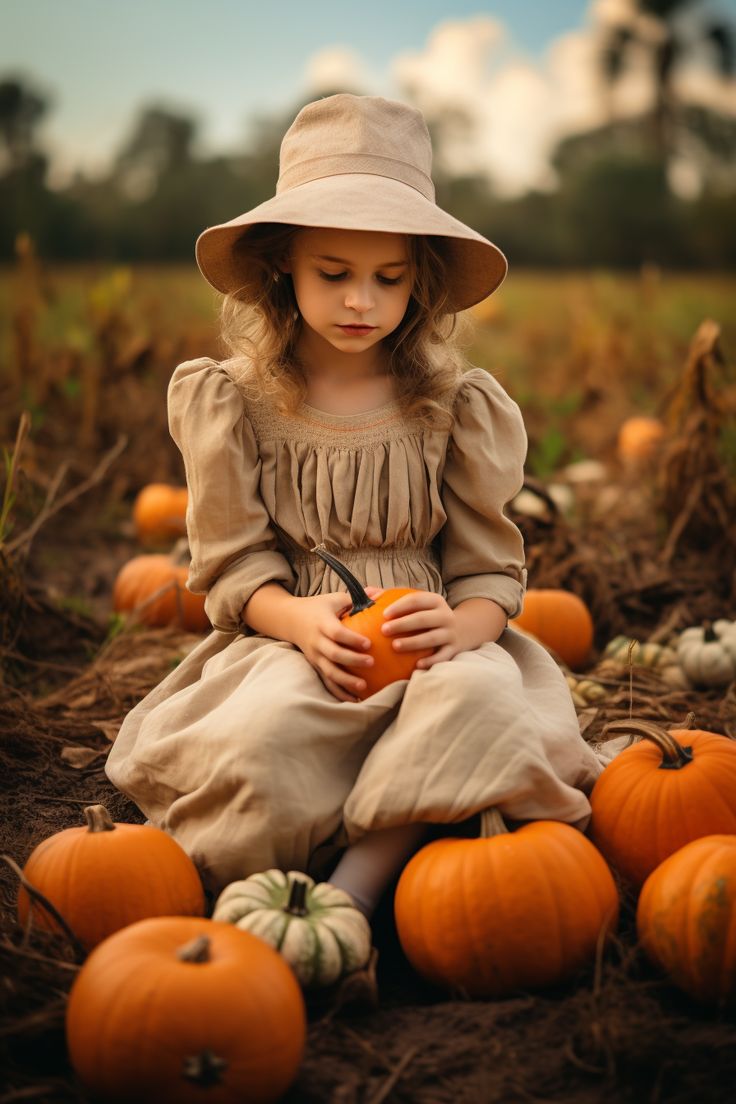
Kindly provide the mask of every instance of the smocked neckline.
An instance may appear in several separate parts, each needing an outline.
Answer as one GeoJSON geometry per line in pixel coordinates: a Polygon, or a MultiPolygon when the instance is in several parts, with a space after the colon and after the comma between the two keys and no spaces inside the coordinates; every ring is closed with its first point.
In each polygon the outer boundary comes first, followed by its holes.
{"type": "Polygon", "coordinates": [[[318,417],[323,420],[326,419],[332,421],[359,421],[367,418],[371,418],[384,413],[399,406],[399,400],[395,398],[379,406],[369,410],[355,413],[340,414],[324,411],[305,402],[302,402],[299,409],[310,414],[318,417]]]}

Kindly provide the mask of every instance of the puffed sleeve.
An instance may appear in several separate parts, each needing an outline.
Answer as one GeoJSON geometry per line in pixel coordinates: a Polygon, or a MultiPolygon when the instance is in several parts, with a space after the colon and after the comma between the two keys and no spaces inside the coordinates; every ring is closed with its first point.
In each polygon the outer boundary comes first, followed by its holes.
{"type": "Polygon", "coordinates": [[[187,588],[194,593],[206,593],[205,610],[214,628],[226,632],[248,631],[239,616],[243,606],[257,588],[268,581],[278,581],[293,593],[296,577],[287,559],[277,548],[277,540],[259,490],[260,460],[255,437],[239,389],[219,364],[210,358],[200,358],[178,364],[169,383],[167,395],[169,430],[184,460],[189,495],[186,520],[191,559],[187,588]]]}
{"type": "Polygon", "coordinates": [[[451,609],[469,598],[482,597],[494,600],[512,617],[520,613],[526,584],[523,539],[518,528],[504,513],[504,507],[522,487],[527,438],[519,407],[492,376],[479,367],[467,371],[460,386],[454,407],[455,421],[447,451],[441,493],[447,519],[440,532],[442,576],[451,609]]]}

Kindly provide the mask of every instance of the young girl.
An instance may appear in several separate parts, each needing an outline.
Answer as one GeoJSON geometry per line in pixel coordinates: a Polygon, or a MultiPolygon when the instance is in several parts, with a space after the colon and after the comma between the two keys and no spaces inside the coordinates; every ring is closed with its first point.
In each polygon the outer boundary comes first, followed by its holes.
{"type": "Polygon", "coordinates": [[[197,263],[208,282],[223,293],[223,335],[232,358],[190,360],[175,368],[168,392],[170,430],[184,458],[189,493],[190,591],[204,594],[213,630],[172,673],[127,715],[108,759],[107,775],[158,826],[171,833],[192,856],[209,892],[269,867],[302,870],[342,887],[369,918],[385,887],[436,825],[456,824],[493,805],[515,820],[554,818],[585,828],[590,812],[587,794],[603,765],[581,736],[565,678],[541,645],[505,625],[521,610],[525,581],[521,535],[502,509],[520,488],[527,440],[518,407],[489,373],[466,365],[450,340],[456,313],[483,299],[502,283],[508,265],[499,248],[434,204],[429,133],[419,111],[387,99],[340,94],[306,105],[283,138],[276,196],[230,222],[204,230],[197,243],[197,263]],[[389,586],[416,588],[386,609],[384,634],[417,633],[393,643],[397,650],[435,649],[411,675],[360,701],[361,675],[372,662],[367,639],[339,622],[351,601],[340,579],[312,549],[322,545],[349,566],[374,597],[389,586]]]}

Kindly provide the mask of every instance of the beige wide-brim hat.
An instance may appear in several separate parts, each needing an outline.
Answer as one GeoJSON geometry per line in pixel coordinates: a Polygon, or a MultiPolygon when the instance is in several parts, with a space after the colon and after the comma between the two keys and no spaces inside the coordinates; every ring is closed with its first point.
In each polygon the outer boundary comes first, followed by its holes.
{"type": "Polygon", "coordinates": [[[448,258],[448,311],[461,311],[486,298],[502,283],[509,265],[500,248],[437,206],[431,172],[432,152],[430,135],[421,112],[403,103],[382,98],[341,93],[312,102],[302,109],[283,138],[280,151],[280,172],[274,197],[229,221],[206,229],[196,239],[196,261],[205,279],[220,292],[233,292],[243,285],[242,255],[237,258],[232,247],[252,226],[264,223],[284,223],[298,226],[433,235],[446,239],[448,258]]]}

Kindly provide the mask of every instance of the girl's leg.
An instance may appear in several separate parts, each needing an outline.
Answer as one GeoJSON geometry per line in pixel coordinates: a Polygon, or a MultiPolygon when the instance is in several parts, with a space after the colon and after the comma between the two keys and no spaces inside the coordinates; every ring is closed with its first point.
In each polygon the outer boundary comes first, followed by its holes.
{"type": "Polygon", "coordinates": [[[343,889],[350,894],[359,909],[370,918],[384,890],[393,877],[405,864],[413,852],[418,848],[431,825],[423,823],[412,823],[369,832],[345,851],[329,879],[330,884],[343,889]]]}

